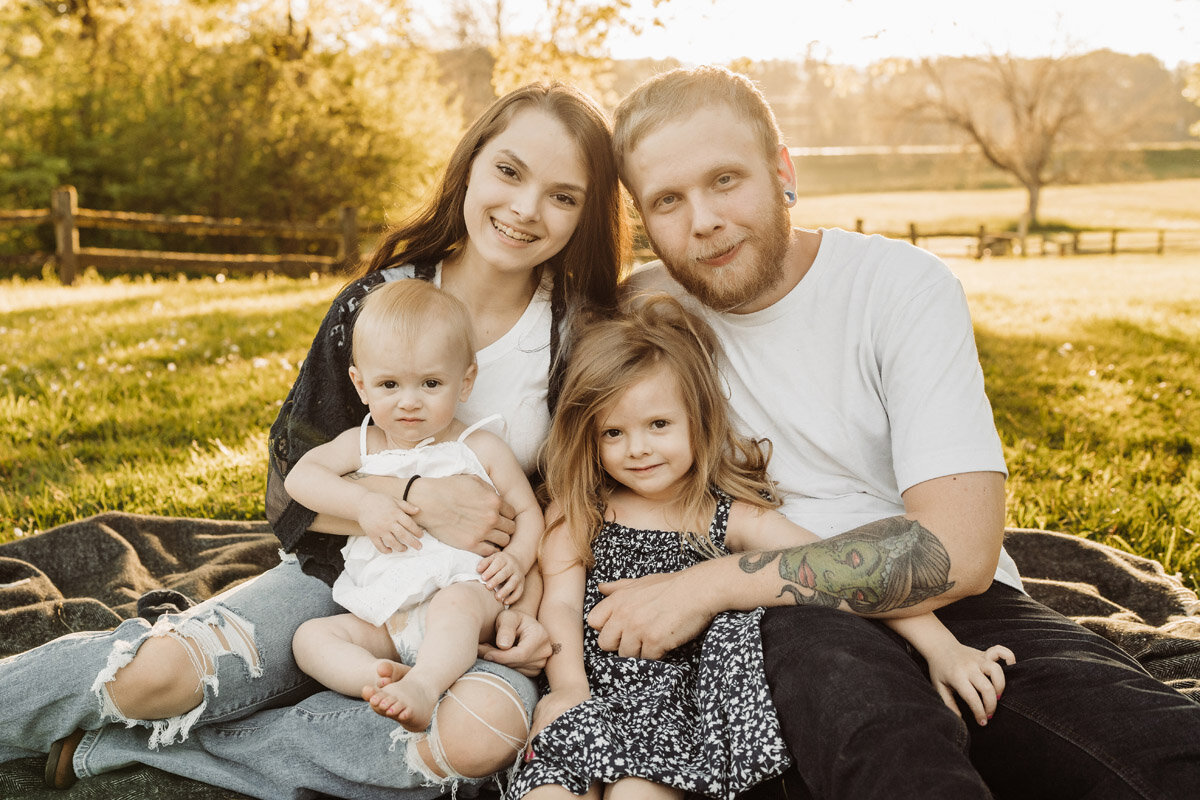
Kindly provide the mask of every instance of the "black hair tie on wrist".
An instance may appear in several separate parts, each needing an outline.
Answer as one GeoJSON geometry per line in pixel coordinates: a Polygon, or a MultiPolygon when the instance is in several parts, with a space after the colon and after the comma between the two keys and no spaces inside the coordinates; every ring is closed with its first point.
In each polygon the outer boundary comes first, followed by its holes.
{"type": "Polygon", "coordinates": [[[409,478],[404,489],[402,496],[402,501],[407,503],[410,490],[414,482],[421,477],[419,474],[415,474],[409,478]]]}

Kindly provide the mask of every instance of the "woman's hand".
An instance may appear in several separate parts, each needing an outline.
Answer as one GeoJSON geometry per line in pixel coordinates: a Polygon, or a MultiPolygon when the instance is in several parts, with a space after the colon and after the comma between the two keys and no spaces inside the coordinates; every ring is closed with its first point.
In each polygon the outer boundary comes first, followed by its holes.
{"type": "MultiPolygon", "coordinates": [[[[590,699],[591,697],[589,686],[585,683],[578,686],[572,685],[552,690],[541,698],[535,708],[531,725],[529,738],[530,742],[543,729],[568,710],[590,699]]],[[[526,761],[532,760],[537,754],[528,746],[524,757],[526,761]]]]}
{"type": "Polygon", "coordinates": [[[508,543],[515,528],[513,508],[502,500],[493,488],[480,478],[470,475],[458,475],[439,478],[421,478],[410,485],[409,500],[420,509],[413,517],[426,532],[449,546],[487,556],[502,550],[508,543]]]}
{"type": "Polygon", "coordinates": [[[380,553],[402,552],[410,548],[421,549],[420,538],[423,532],[410,515],[418,510],[414,505],[378,492],[369,492],[360,503],[357,520],[362,530],[380,553]]]}
{"type": "Polygon", "coordinates": [[[505,609],[496,618],[496,646],[481,643],[478,650],[480,658],[509,667],[528,677],[534,677],[542,671],[552,652],[549,634],[536,618],[524,612],[513,609],[505,609]]]}
{"type": "Polygon", "coordinates": [[[1016,660],[1014,654],[1006,647],[997,645],[983,651],[955,642],[927,658],[931,681],[943,701],[952,711],[961,716],[955,694],[961,697],[980,726],[984,726],[993,715],[1005,687],[1004,671],[1000,661],[1012,666],[1016,660]]]}

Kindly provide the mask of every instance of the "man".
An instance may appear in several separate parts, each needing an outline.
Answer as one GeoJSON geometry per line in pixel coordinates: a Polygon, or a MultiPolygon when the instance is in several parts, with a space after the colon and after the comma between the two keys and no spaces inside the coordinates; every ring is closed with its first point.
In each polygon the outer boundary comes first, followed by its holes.
{"type": "Polygon", "coordinates": [[[710,561],[682,573],[615,585],[589,618],[605,648],[653,658],[696,635],[719,610],[770,605],[763,627],[767,675],[781,724],[803,783],[818,798],[953,798],[992,797],[1181,798],[1200,787],[1200,706],[1153,679],[1120,649],[1025,596],[1015,566],[1003,550],[1005,463],[987,399],[962,286],[937,258],[908,244],[834,230],[793,230],[787,209],[795,200],[796,173],[768,105],[748,79],[711,67],[662,74],[636,89],[617,109],[615,143],[622,180],[632,194],[660,263],[634,276],[634,285],[681,295],[715,327],[724,349],[722,368],[736,413],[747,432],[772,442],[771,472],[785,498],[784,514],[828,539],[815,545],[710,561]],[[907,616],[933,609],[965,645],[1008,645],[1017,657],[994,717],[985,727],[964,720],[945,706],[925,676],[921,658],[872,617],[907,616]]]}

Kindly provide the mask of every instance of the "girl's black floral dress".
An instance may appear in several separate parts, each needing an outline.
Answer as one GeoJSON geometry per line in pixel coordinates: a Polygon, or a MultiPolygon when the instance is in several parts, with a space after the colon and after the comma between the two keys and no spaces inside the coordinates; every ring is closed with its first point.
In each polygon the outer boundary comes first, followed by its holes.
{"type": "MultiPolygon", "coordinates": [[[[599,649],[596,631],[584,624],[584,657],[592,698],[564,713],[533,739],[534,759],[523,766],[506,796],[512,800],[543,784],[559,784],[580,795],[594,782],[610,783],[631,775],[715,798],[729,798],[781,772],[791,763],[765,681],[758,608],[755,612],[725,612],[716,617],[702,638],[687,643],[658,660],[622,657],[599,649]]],[[[684,569],[704,559],[675,532],[637,530],[606,522],[594,543],[595,566],[587,572],[584,601],[585,614],[601,600],[598,583],[684,569]]],[[[724,551],[730,499],[722,494],[709,532],[714,542],[724,551]]]]}

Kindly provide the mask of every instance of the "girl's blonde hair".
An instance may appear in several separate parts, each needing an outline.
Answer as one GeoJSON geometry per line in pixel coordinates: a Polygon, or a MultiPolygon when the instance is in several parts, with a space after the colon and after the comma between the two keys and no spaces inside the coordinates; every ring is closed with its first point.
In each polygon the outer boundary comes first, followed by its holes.
{"type": "Polygon", "coordinates": [[[416,279],[405,279],[381,283],[366,295],[357,313],[352,334],[352,364],[358,364],[363,343],[370,341],[393,340],[410,347],[419,347],[421,341],[433,331],[450,339],[457,350],[462,353],[467,365],[475,362],[475,348],[470,315],[463,303],[428,281],[416,279]]]}
{"type": "Polygon", "coordinates": [[[694,462],[677,505],[678,519],[683,520],[682,537],[710,557],[722,554],[708,536],[708,522],[715,510],[715,489],[760,508],[771,508],[780,505],[765,471],[769,455],[755,442],[734,432],[715,364],[716,338],[709,326],[668,295],[634,297],[620,314],[609,319],[587,320],[574,331],[562,391],[544,453],[545,491],[563,515],[551,523],[551,528],[565,522],[584,566],[593,565],[591,544],[602,525],[609,495],[616,485],[602,468],[599,452],[600,425],[605,415],[627,389],[664,365],[677,378],[688,421],[694,462]]]}

